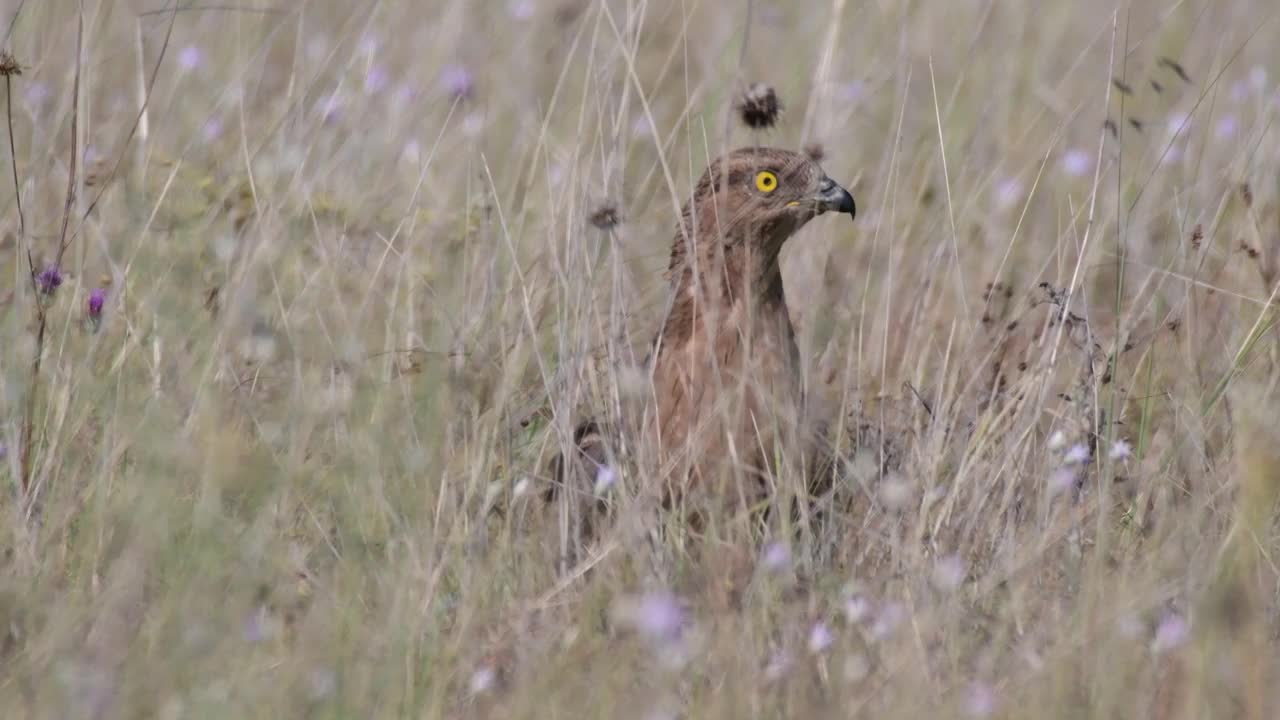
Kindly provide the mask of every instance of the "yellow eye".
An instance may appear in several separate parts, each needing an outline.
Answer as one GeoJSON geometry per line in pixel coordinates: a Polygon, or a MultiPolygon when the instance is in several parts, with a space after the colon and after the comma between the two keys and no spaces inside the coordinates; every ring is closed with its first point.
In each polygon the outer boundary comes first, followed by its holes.
{"type": "Polygon", "coordinates": [[[756,175],[755,182],[757,189],[765,193],[769,193],[775,190],[777,186],[777,178],[775,174],[769,171],[761,171],[756,175]]]}

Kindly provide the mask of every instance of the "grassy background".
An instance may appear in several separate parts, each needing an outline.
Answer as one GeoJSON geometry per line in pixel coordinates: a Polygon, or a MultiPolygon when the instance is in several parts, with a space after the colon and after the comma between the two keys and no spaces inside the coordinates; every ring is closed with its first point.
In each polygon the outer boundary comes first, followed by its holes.
{"type": "Polygon", "coordinates": [[[6,2],[7,46],[23,68],[6,95],[24,226],[7,171],[0,207],[0,338],[0,713],[5,717],[729,717],[1270,718],[1279,713],[1275,496],[1280,480],[1275,291],[1280,259],[1280,72],[1274,4],[1263,0],[848,2],[593,1],[248,2],[150,14],[164,2],[6,2]],[[783,250],[784,280],[807,366],[806,383],[825,411],[840,462],[833,491],[767,541],[728,521],[699,538],[628,500],[647,475],[626,462],[605,494],[616,519],[589,548],[567,530],[571,507],[542,503],[547,465],[581,412],[609,413],[636,384],[626,339],[646,340],[660,318],[675,209],[712,156],[745,143],[824,147],[824,168],[854,191],[859,218],[815,220],[783,250]],[[733,100],[750,81],[772,84],[787,107],[776,129],[751,132],[733,118],[733,100]],[[59,257],[66,282],[42,301],[27,275],[59,257]],[[603,231],[587,220],[600,207],[615,207],[623,222],[603,231]],[[87,317],[92,289],[108,291],[100,323],[87,317]]]}

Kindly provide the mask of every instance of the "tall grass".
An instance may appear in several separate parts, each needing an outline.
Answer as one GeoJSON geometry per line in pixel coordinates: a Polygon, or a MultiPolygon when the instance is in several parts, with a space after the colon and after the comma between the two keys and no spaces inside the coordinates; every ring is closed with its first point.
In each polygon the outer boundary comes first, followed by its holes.
{"type": "MultiPolygon", "coordinates": [[[[0,449],[0,715],[7,717],[717,717],[1270,718],[1278,712],[1275,502],[1280,483],[1276,301],[1280,240],[1280,72],[1274,4],[1260,0],[866,3],[500,1],[152,4],[8,2],[6,47],[22,71],[8,77],[13,182],[0,204],[0,449]],[[858,221],[820,218],[787,244],[782,265],[811,397],[828,429],[834,487],[762,533],[731,517],[698,532],[637,500],[652,474],[625,452],[594,489],[611,511],[587,541],[575,531],[575,493],[545,504],[549,462],[588,413],[612,423],[644,389],[640,358],[665,309],[665,270],[679,206],[712,157],[749,142],[823,151],[823,167],[858,198],[858,221]],[[786,108],[775,130],[743,128],[732,107],[752,82],[772,84],[786,108]],[[51,290],[37,275],[54,265],[63,281],[51,290]]],[[[781,501],[797,458],[779,457],[781,501]]]]}

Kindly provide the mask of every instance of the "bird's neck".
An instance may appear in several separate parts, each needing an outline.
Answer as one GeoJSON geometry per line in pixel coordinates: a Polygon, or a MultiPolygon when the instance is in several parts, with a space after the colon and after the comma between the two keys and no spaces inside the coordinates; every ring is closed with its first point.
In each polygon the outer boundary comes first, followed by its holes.
{"type": "Polygon", "coordinates": [[[777,252],[765,242],[730,240],[723,243],[703,243],[700,252],[680,258],[672,264],[670,275],[672,303],[663,332],[664,342],[679,342],[695,333],[715,332],[721,329],[750,334],[765,328],[775,328],[781,322],[789,331],[790,325],[777,252]]]}

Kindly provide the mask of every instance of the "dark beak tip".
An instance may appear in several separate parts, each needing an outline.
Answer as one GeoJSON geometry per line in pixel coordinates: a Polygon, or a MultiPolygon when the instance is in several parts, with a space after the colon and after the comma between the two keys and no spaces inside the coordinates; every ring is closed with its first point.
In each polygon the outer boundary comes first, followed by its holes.
{"type": "Polygon", "coordinates": [[[845,190],[841,199],[838,209],[840,213],[848,213],[852,219],[856,218],[856,205],[851,193],[845,190]]]}

